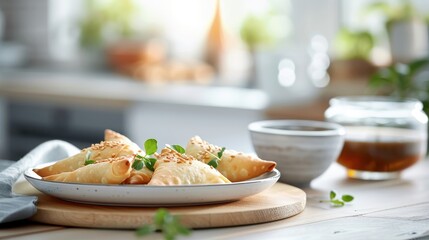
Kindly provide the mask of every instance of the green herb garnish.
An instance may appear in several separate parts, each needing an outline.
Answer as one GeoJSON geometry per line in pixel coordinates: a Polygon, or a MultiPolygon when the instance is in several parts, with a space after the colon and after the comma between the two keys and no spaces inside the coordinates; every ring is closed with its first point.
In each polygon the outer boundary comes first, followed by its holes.
{"type": "Polygon", "coordinates": [[[93,160],[90,159],[91,153],[92,152],[88,150],[87,152],[86,152],[84,165],[87,166],[85,165],[93,164],[97,161],[93,160]]]}
{"type": "Polygon", "coordinates": [[[225,150],[225,147],[222,147],[221,151],[219,151],[217,155],[219,159],[222,157],[225,150]]]}
{"type": "Polygon", "coordinates": [[[181,154],[184,154],[185,152],[185,150],[182,146],[178,145],[168,145],[167,143],[167,147],[176,151],[181,154]]]}
{"type": "Polygon", "coordinates": [[[154,139],[149,139],[145,141],[144,146],[145,150],[145,154],[144,156],[140,155],[136,155],[134,161],[133,165],[132,163],[132,168],[136,170],[140,170],[144,167],[146,166],[149,170],[154,171],[154,166],[157,160],[155,158],[151,158],[150,155],[153,155],[157,150],[157,141],[154,139]]]}
{"type": "Polygon", "coordinates": [[[223,148],[218,152],[216,156],[212,154],[214,157],[214,158],[210,160],[207,164],[213,167],[213,168],[217,168],[220,160],[221,160],[222,157],[225,150],[225,147],[221,147],[223,148]]]}
{"type": "Polygon", "coordinates": [[[345,202],[349,202],[353,201],[354,197],[350,195],[344,195],[340,198],[345,202]]]}
{"type": "Polygon", "coordinates": [[[93,164],[97,161],[91,160],[85,160],[85,165],[84,163],[85,166],[91,164],[93,164]]]}
{"type": "Polygon", "coordinates": [[[142,160],[138,159],[139,158],[143,156],[137,155],[135,158],[134,163],[133,161],[132,167],[133,169],[138,170],[142,169],[145,165],[142,160]]]}
{"type": "Polygon", "coordinates": [[[153,139],[149,139],[145,141],[144,146],[146,154],[146,155],[150,155],[154,154],[157,150],[157,140],[153,139]]]}
{"type": "Polygon", "coordinates": [[[219,160],[215,158],[211,160],[207,163],[208,165],[214,167],[212,168],[217,168],[218,166],[218,162],[219,160]]]}
{"type": "Polygon", "coordinates": [[[154,171],[154,166],[157,160],[154,158],[147,157],[145,156],[137,155],[133,164],[133,167],[134,169],[139,170],[146,166],[149,170],[154,171]],[[134,165],[135,165],[137,166],[134,167],[134,165]]]}
{"type": "Polygon", "coordinates": [[[170,240],[174,240],[179,235],[189,235],[191,232],[191,230],[183,226],[180,222],[178,217],[170,214],[167,209],[159,208],[156,212],[153,219],[153,223],[145,225],[141,227],[136,230],[136,236],[144,236],[152,233],[156,231],[161,231],[163,234],[165,239],[170,240]]]}
{"type": "Polygon", "coordinates": [[[345,205],[345,203],[346,203],[350,202],[354,200],[354,197],[351,195],[346,194],[341,196],[341,199],[337,199],[337,194],[335,191],[331,190],[329,195],[330,199],[331,200],[322,200],[319,202],[328,202],[332,204],[333,206],[337,207],[341,207],[345,205]]]}

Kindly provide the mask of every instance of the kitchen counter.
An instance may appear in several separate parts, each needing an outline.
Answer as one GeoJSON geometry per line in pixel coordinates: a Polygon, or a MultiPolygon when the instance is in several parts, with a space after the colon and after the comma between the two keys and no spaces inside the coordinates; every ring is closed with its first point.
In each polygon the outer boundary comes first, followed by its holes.
{"type": "MultiPolygon", "coordinates": [[[[385,181],[366,181],[347,179],[343,168],[337,164],[333,164],[322,176],[312,182],[311,186],[303,189],[307,194],[307,206],[303,212],[291,218],[267,223],[244,226],[193,230],[192,235],[179,239],[319,239],[415,239],[429,236],[429,176],[426,171],[429,167],[429,159],[425,159],[404,172],[400,179],[385,181]],[[351,194],[356,198],[353,202],[342,207],[332,207],[327,203],[319,201],[329,199],[329,191],[334,189],[338,194],[351,194]]],[[[16,240],[21,239],[96,239],[139,239],[135,235],[133,230],[113,230],[107,229],[73,228],[47,225],[26,221],[11,223],[0,227],[0,238],[4,238],[16,240]]],[[[162,239],[160,232],[141,239],[162,239]]]]}
{"type": "Polygon", "coordinates": [[[155,138],[162,144],[185,144],[190,137],[197,134],[214,143],[222,143],[226,146],[244,151],[252,151],[247,126],[250,122],[266,118],[264,112],[270,102],[268,96],[260,90],[231,87],[177,84],[151,85],[111,73],[101,73],[62,71],[49,71],[37,70],[16,70],[0,71],[0,116],[6,116],[8,119],[0,119],[0,125],[5,125],[0,130],[0,139],[4,139],[6,146],[0,148],[0,157],[16,160],[40,143],[53,138],[66,140],[82,148],[91,143],[100,141],[105,128],[111,128],[128,136],[139,144],[150,138],[155,138]],[[10,154],[1,154],[8,150],[10,154]]]}
{"type": "Polygon", "coordinates": [[[138,143],[142,143],[148,138],[156,138],[162,143],[177,143],[184,144],[193,135],[198,135],[214,143],[221,143],[227,146],[247,152],[252,151],[247,125],[251,122],[266,119],[297,119],[322,120],[330,98],[339,95],[354,95],[363,93],[367,83],[363,81],[334,81],[328,87],[318,90],[316,95],[303,99],[296,96],[303,93],[295,93],[289,89],[283,94],[284,104],[276,105],[270,102],[271,96],[262,90],[212,85],[166,84],[148,84],[109,72],[76,71],[38,68],[0,70],[0,116],[7,116],[0,121],[0,141],[5,143],[0,149],[0,157],[16,160],[40,143],[53,138],[66,140],[82,148],[91,143],[99,141],[105,128],[110,128],[125,134],[138,143]]]}
{"type": "Polygon", "coordinates": [[[179,83],[167,84],[146,84],[120,75],[104,73],[64,72],[34,71],[0,71],[0,96],[16,99],[21,99],[25,100],[36,99],[43,101],[47,101],[66,104],[85,104],[96,105],[100,104],[104,106],[118,107],[137,102],[150,102],[217,107],[260,110],[265,109],[268,105],[268,96],[260,90],[231,87],[196,85],[183,84],[179,83]]]}

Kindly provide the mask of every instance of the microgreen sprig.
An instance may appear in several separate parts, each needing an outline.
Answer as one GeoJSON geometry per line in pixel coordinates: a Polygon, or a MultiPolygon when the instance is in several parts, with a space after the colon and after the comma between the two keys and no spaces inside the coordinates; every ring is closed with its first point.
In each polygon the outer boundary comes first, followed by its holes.
{"type": "Polygon", "coordinates": [[[84,165],[87,166],[85,165],[93,164],[97,161],[94,160],[92,160],[90,159],[91,153],[91,151],[89,150],[86,152],[84,165]]]}
{"type": "Polygon", "coordinates": [[[141,227],[136,230],[136,236],[144,236],[152,233],[156,231],[161,231],[163,234],[165,239],[169,240],[173,240],[179,235],[189,235],[191,232],[191,230],[183,226],[180,222],[178,217],[170,214],[167,209],[163,208],[159,208],[156,212],[153,219],[153,223],[145,225],[141,227]]]}
{"type": "Polygon", "coordinates": [[[351,195],[346,194],[341,196],[341,199],[337,199],[337,194],[335,191],[331,190],[329,195],[330,199],[331,200],[322,200],[319,202],[327,202],[331,203],[332,206],[337,207],[341,207],[345,205],[345,203],[346,203],[350,202],[354,200],[354,197],[351,195]]]}
{"type": "Polygon", "coordinates": [[[149,170],[154,171],[154,166],[157,160],[149,156],[152,155],[157,152],[157,140],[153,139],[149,139],[145,141],[144,146],[145,150],[145,154],[144,156],[137,154],[135,157],[133,165],[132,163],[132,168],[136,170],[140,170],[144,167],[146,166],[149,170]]]}
{"type": "Polygon", "coordinates": [[[217,168],[220,160],[221,160],[222,157],[225,150],[225,147],[221,147],[223,148],[216,154],[218,155],[214,155],[212,154],[214,158],[210,160],[207,164],[213,167],[213,168],[217,168]]]}
{"type": "Polygon", "coordinates": [[[166,144],[167,147],[178,152],[178,153],[183,154],[185,153],[185,149],[181,146],[176,144],[177,145],[172,145],[166,144]]]}

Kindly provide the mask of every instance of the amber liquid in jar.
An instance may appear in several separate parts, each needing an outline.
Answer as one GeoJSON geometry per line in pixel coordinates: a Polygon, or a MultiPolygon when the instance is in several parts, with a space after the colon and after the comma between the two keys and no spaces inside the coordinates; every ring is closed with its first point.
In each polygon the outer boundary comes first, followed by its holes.
{"type": "Polygon", "coordinates": [[[343,149],[338,159],[338,163],[350,169],[363,171],[382,172],[393,172],[402,170],[416,163],[419,159],[423,157],[426,149],[426,140],[425,135],[416,130],[396,128],[374,127],[346,127],[346,137],[343,149]]]}

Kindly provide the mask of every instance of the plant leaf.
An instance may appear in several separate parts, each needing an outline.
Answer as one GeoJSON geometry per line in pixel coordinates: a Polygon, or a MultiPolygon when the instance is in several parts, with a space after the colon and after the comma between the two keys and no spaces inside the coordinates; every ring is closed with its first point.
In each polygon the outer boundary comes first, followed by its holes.
{"type": "Polygon", "coordinates": [[[96,161],[90,159],[91,153],[92,152],[88,150],[86,153],[85,158],[84,166],[85,164],[85,166],[90,164],[94,164],[96,161]]]}
{"type": "Polygon", "coordinates": [[[161,231],[163,233],[164,239],[169,239],[173,240],[176,239],[177,235],[189,235],[191,232],[191,230],[180,224],[179,218],[170,214],[167,209],[163,208],[159,208],[155,213],[153,220],[153,224],[147,225],[141,227],[136,230],[136,236],[143,236],[153,232],[157,230],[161,231]]]}
{"type": "Polygon", "coordinates": [[[154,167],[157,160],[158,159],[152,158],[145,158],[144,161],[145,165],[149,170],[154,171],[154,167]]]}
{"type": "Polygon", "coordinates": [[[420,69],[428,65],[429,63],[429,59],[427,58],[422,58],[424,59],[419,59],[414,61],[410,63],[409,64],[409,75],[412,76],[417,73],[420,69]]]}
{"type": "Polygon", "coordinates": [[[340,198],[345,202],[349,202],[353,201],[354,197],[350,195],[344,195],[340,198]]]}
{"type": "Polygon", "coordinates": [[[207,163],[208,165],[214,167],[212,168],[217,168],[218,166],[218,159],[215,158],[213,159],[207,163]]]}
{"type": "Polygon", "coordinates": [[[334,191],[330,191],[330,199],[332,200],[336,197],[336,193],[334,191]]]}
{"type": "Polygon", "coordinates": [[[144,145],[145,151],[147,155],[151,155],[155,153],[157,150],[157,140],[153,139],[149,139],[145,141],[144,145]]]}
{"type": "Polygon", "coordinates": [[[156,231],[156,229],[154,225],[150,224],[151,225],[145,225],[141,227],[136,230],[136,235],[139,236],[144,236],[152,233],[156,231]]]}
{"type": "Polygon", "coordinates": [[[369,81],[369,86],[372,88],[378,88],[382,87],[389,86],[391,85],[390,81],[387,77],[383,76],[380,74],[375,74],[373,75],[372,75],[369,81]]]}
{"type": "Polygon", "coordinates": [[[185,152],[185,149],[179,145],[171,145],[171,148],[176,151],[182,154],[186,153],[185,152]]]}
{"type": "Polygon", "coordinates": [[[136,170],[141,170],[144,166],[144,164],[142,160],[135,159],[133,165],[132,163],[132,168],[136,170]]]}
{"type": "Polygon", "coordinates": [[[85,166],[90,164],[94,164],[96,162],[93,160],[85,160],[84,166],[85,164],[85,166]]]}
{"type": "Polygon", "coordinates": [[[154,222],[157,228],[158,229],[162,229],[163,224],[165,223],[165,219],[167,215],[169,215],[168,211],[164,208],[159,208],[156,212],[154,218],[154,222]]]}
{"type": "Polygon", "coordinates": [[[219,159],[221,159],[225,150],[225,147],[222,147],[222,148],[218,153],[217,155],[219,159]]]}
{"type": "Polygon", "coordinates": [[[332,202],[331,203],[335,206],[339,207],[344,206],[344,202],[340,200],[334,199],[330,201],[332,202]]]}

